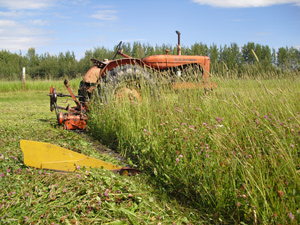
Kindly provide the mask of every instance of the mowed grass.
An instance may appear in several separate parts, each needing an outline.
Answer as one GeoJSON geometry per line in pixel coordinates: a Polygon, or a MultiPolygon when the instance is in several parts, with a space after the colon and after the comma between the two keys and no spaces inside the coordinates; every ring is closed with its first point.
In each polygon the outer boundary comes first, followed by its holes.
{"type": "MultiPolygon", "coordinates": [[[[25,81],[25,88],[23,83],[22,80],[16,81],[1,81],[0,84],[0,92],[7,92],[24,91],[22,90],[30,91],[34,91],[41,90],[39,91],[49,90],[50,92],[50,86],[54,86],[54,87],[59,89],[60,90],[64,90],[64,85],[63,80],[54,80],[50,79],[46,80],[33,80],[25,81]]],[[[69,81],[69,86],[74,89],[76,95],[77,93],[78,85],[82,79],[78,78],[79,79],[74,79],[69,81]]]]}
{"type": "Polygon", "coordinates": [[[159,98],[154,98],[144,93],[143,101],[128,100],[111,102],[100,107],[97,102],[94,106],[89,119],[89,128],[92,134],[102,142],[117,150],[131,159],[132,164],[136,164],[146,173],[150,175],[149,181],[155,184],[157,188],[195,209],[211,223],[238,224],[300,224],[300,162],[299,158],[300,146],[300,78],[291,74],[290,78],[280,79],[258,80],[252,79],[231,79],[213,78],[218,84],[218,88],[211,92],[205,93],[201,90],[174,90],[164,87],[159,88],[159,98]]]}
{"type": "MultiPolygon", "coordinates": [[[[197,223],[201,218],[196,210],[190,210],[179,205],[176,201],[169,198],[163,193],[156,190],[147,183],[148,175],[144,173],[134,177],[123,177],[104,170],[98,169],[88,171],[82,170],[78,173],[64,173],[27,167],[23,162],[23,157],[19,141],[23,139],[51,143],[84,154],[123,166],[122,162],[99,150],[102,145],[90,137],[87,133],[81,133],[62,130],[57,124],[55,113],[50,111],[49,99],[48,95],[51,84],[56,87],[57,92],[66,92],[61,80],[59,86],[57,82],[49,81],[33,81],[27,85],[33,89],[29,90],[7,91],[14,89],[12,83],[6,83],[6,90],[0,89],[0,106],[1,110],[0,119],[0,224],[156,224],[160,222],[168,224],[174,223],[178,224],[197,223]],[[40,90],[40,84],[45,86],[40,90]]],[[[65,106],[73,101],[65,103],[65,99],[59,99],[57,104],[65,106]]],[[[73,90],[77,90],[78,83],[73,90]]]]}

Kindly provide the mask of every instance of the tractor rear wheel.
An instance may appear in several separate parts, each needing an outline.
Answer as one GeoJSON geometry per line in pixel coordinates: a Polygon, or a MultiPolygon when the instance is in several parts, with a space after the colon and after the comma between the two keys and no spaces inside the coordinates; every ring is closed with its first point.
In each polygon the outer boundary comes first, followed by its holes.
{"type": "Polygon", "coordinates": [[[130,100],[130,101],[141,102],[145,96],[154,96],[156,93],[156,87],[152,74],[141,67],[136,65],[123,65],[115,68],[109,71],[102,79],[98,86],[98,93],[100,98],[102,102],[121,101],[126,98],[130,100]]]}

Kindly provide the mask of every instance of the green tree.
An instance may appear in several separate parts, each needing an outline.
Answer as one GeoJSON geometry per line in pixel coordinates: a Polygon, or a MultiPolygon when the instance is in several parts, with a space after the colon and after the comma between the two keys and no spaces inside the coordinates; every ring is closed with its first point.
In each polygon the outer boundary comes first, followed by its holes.
{"type": "Polygon", "coordinates": [[[252,51],[255,51],[255,44],[253,42],[249,42],[243,46],[242,49],[242,53],[243,61],[246,63],[250,64],[254,64],[256,61],[255,57],[252,51]]]}

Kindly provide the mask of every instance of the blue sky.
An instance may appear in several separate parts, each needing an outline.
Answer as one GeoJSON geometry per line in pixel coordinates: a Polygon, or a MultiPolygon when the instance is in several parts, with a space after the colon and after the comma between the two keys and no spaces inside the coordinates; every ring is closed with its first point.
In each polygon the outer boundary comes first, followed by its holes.
{"type": "Polygon", "coordinates": [[[137,41],[152,45],[171,44],[175,46],[177,42],[176,30],[181,31],[181,45],[189,46],[197,42],[201,42],[210,45],[214,43],[220,47],[234,42],[241,46],[249,42],[253,42],[277,48],[286,46],[300,48],[300,0],[150,0],[72,0],[0,0],[0,49],[5,49],[17,53],[21,50],[23,54],[27,53],[28,48],[32,47],[36,48],[36,53],[41,54],[48,52],[53,55],[61,52],[74,51],[77,59],[82,58],[86,50],[93,49],[99,45],[111,49],[120,41],[130,42],[137,41]]]}

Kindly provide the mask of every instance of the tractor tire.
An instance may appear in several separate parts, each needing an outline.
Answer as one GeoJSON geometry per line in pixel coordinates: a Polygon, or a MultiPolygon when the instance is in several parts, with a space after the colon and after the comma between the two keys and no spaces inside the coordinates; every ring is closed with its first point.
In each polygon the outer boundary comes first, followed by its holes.
{"type": "Polygon", "coordinates": [[[157,93],[156,83],[153,78],[152,74],[141,67],[136,65],[123,65],[115,68],[109,71],[106,75],[102,77],[101,81],[98,86],[98,94],[100,99],[102,103],[108,103],[112,101],[116,101],[121,100],[121,102],[124,98],[128,98],[131,101],[141,102],[144,96],[148,96],[155,97],[157,93]]]}

